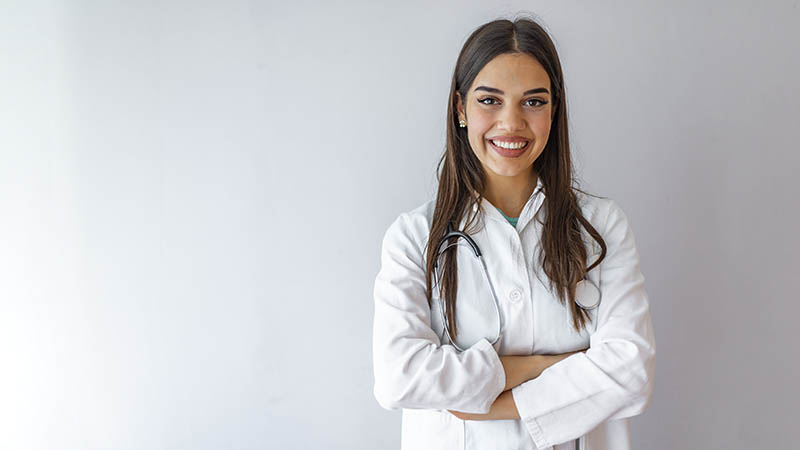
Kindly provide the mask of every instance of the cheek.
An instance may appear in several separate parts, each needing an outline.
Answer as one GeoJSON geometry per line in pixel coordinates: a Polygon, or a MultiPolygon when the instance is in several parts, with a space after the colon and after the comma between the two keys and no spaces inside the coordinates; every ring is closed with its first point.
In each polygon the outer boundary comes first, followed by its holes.
{"type": "Polygon", "coordinates": [[[543,114],[533,118],[529,123],[530,128],[531,128],[536,136],[540,139],[548,137],[552,123],[548,112],[547,114],[543,114]]]}
{"type": "Polygon", "coordinates": [[[473,113],[468,122],[469,132],[472,142],[482,142],[485,138],[485,134],[491,130],[494,120],[492,116],[484,112],[480,112],[476,113],[473,113]]]}

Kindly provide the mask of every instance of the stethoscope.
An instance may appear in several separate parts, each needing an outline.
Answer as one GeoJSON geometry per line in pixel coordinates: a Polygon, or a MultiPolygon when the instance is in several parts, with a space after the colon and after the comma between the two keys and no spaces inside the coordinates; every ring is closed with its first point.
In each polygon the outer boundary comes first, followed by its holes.
{"type": "MultiPolygon", "coordinates": [[[[461,231],[453,230],[452,225],[448,223],[445,235],[441,242],[434,265],[435,274],[441,255],[450,247],[459,245],[462,240],[467,243],[474,256],[480,262],[484,276],[492,296],[497,316],[497,330],[491,344],[495,345],[499,340],[502,333],[502,317],[500,310],[499,301],[480,248],[474,240],[467,234],[461,231]],[[453,242],[447,242],[453,238],[457,239],[453,242]],[[440,246],[446,243],[444,249],[440,246]]],[[[601,301],[601,292],[596,283],[586,277],[576,284],[575,302],[578,306],[587,311],[597,308],[601,301]]],[[[449,322],[444,311],[444,303],[440,294],[438,298],[439,308],[444,329],[450,342],[457,350],[462,352],[466,350],[459,346],[451,336],[449,322]]],[[[575,450],[583,447],[581,438],[576,438],[575,443],[575,450]]],[[[438,274],[434,275],[435,281],[438,286],[438,274]]]]}
{"type": "MultiPolygon", "coordinates": [[[[498,296],[497,295],[479,246],[469,235],[461,231],[453,230],[452,225],[448,223],[445,235],[441,242],[440,246],[444,243],[448,244],[437,251],[437,257],[434,263],[434,272],[438,267],[438,263],[441,256],[448,248],[459,245],[462,240],[467,243],[474,256],[480,263],[483,270],[484,277],[489,286],[497,316],[497,329],[495,333],[495,338],[490,342],[493,346],[498,342],[502,333],[503,325],[498,296]],[[453,238],[457,239],[453,242],[447,242],[453,238]]],[[[599,306],[602,297],[599,287],[590,278],[586,277],[576,284],[575,301],[578,306],[587,311],[593,310],[599,306]]],[[[450,332],[449,322],[444,311],[445,306],[441,294],[438,298],[441,319],[450,342],[456,349],[462,352],[466,350],[456,343],[450,332]]],[[[438,286],[438,274],[434,277],[438,286]]]]}

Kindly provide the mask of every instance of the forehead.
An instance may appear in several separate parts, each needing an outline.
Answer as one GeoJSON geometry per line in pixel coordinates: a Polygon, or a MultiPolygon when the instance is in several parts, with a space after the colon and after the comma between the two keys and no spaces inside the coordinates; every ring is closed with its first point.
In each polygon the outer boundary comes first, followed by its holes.
{"type": "Polygon", "coordinates": [[[474,80],[470,89],[470,93],[476,87],[482,85],[500,89],[508,95],[520,95],[527,90],[540,87],[545,87],[550,91],[550,81],[546,71],[536,59],[525,53],[500,54],[483,67],[474,80]]]}

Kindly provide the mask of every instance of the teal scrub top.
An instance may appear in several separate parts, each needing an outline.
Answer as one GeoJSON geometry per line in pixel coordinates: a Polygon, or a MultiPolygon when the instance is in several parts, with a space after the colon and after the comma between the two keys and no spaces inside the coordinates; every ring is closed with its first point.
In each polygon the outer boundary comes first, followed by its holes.
{"type": "Polygon", "coordinates": [[[513,227],[517,227],[516,226],[518,220],[518,216],[517,218],[512,218],[505,215],[499,208],[495,207],[503,216],[513,227]]]}

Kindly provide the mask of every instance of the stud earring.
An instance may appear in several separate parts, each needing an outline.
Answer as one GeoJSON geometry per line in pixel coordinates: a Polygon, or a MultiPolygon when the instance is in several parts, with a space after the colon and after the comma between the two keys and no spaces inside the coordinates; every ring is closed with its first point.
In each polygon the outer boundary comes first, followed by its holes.
{"type": "Polygon", "coordinates": [[[463,119],[462,118],[459,122],[459,126],[462,128],[466,127],[466,121],[463,119]]]}

